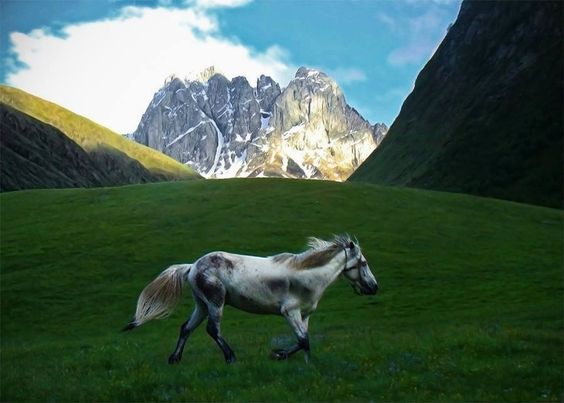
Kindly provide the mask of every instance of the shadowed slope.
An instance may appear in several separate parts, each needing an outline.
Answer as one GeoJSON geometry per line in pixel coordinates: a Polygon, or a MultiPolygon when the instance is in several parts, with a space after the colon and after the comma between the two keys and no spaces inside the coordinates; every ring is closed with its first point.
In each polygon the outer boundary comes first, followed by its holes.
{"type": "Polygon", "coordinates": [[[105,145],[100,145],[88,153],[59,130],[0,102],[0,191],[41,188],[93,187],[143,183],[164,179],[164,176],[152,174],[136,160],[130,158],[122,152],[105,145]]]}
{"type": "Polygon", "coordinates": [[[55,104],[17,89],[0,85],[0,101],[16,109],[58,129],[90,154],[96,154],[95,158],[105,159],[99,154],[111,154],[108,158],[114,160],[118,154],[129,160],[137,160],[152,176],[151,181],[162,180],[192,179],[201,177],[195,171],[165,155],[154,150],[136,143],[106,128],[55,104]]]}
{"type": "Polygon", "coordinates": [[[563,145],[562,102],[563,90],[562,23],[563,7],[561,2],[464,1],[458,17],[438,49],[417,78],[414,90],[405,101],[399,114],[379,148],[359,167],[349,180],[417,187],[468,193],[562,208],[563,192],[563,145]]]}

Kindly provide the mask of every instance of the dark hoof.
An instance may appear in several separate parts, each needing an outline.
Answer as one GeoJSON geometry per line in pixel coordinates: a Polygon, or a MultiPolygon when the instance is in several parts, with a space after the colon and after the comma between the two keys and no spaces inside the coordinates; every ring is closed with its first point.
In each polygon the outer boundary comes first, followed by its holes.
{"type": "Polygon", "coordinates": [[[235,362],[236,362],[236,357],[233,355],[227,358],[226,359],[226,364],[231,364],[235,362]]]}
{"type": "Polygon", "coordinates": [[[287,351],[282,349],[277,349],[279,350],[272,350],[271,355],[272,358],[276,360],[285,360],[289,358],[289,355],[287,351]]]}
{"type": "Polygon", "coordinates": [[[138,326],[137,325],[135,322],[131,322],[128,324],[123,328],[122,327],[122,331],[129,331],[134,329],[138,326]]]}
{"type": "Polygon", "coordinates": [[[169,356],[168,363],[172,365],[177,364],[181,361],[181,356],[175,355],[177,354],[173,354],[169,356]]]}

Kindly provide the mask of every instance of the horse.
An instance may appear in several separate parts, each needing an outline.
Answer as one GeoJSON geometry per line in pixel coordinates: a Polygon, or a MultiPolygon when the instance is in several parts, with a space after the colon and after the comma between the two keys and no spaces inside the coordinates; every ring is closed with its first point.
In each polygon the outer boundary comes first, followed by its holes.
{"type": "Polygon", "coordinates": [[[284,317],[297,337],[297,344],[285,349],[272,350],[272,358],[279,360],[285,360],[298,351],[303,350],[306,363],[310,361],[310,348],[308,330],[309,319],[327,287],[342,274],[351,284],[358,295],[375,295],[378,290],[378,284],[368,265],[357,240],[353,241],[348,235],[339,235],[328,241],[313,237],[309,238],[306,251],[300,254],[284,253],[268,257],[260,257],[216,251],[204,255],[192,264],[181,264],[170,266],[144,288],[139,297],[134,318],[123,330],[132,330],[153,319],[168,316],[179,301],[184,284],[188,283],[192,291],[195,307],[189,319],[181,325],[179,337],[174,351],[168,359],[169,364],[180,363],[186,342],[193,331],[207,318],[207,332],[223,352],[226,363],[232,363],[236,360],[234,352],[222,336],[220,327],[224,306],[228,305],[251,313],[280,315],[284,317]]]}

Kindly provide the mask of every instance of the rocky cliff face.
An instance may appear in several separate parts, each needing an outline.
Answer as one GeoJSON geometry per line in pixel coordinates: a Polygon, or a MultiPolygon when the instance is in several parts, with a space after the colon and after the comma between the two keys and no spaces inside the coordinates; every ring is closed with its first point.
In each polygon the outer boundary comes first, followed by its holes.
{"type": "Polygon", "coordinates": [[[463,1],[458,17],[434,55],[418,76],[413,91],[406,100],[384,141],[353,175],[351,179],[385,184],[402,185],[476,194],[557,207],[562,207],[563,188],[562,135],[563,82],[562,27],[563,3],[554,1],[531,2],[463,1]]]}
{"type": "Polygon", "coordinates": [[[236,77],[231,81],[209,69],[194,80],[169,79],[155,95],[132,138],[136,141],[163,152],[184,163],[188,164],[207,177],[222,177],[273,176],[345,180],[379,144],[388,129],[384,124],[371,125],[353,108],[347,105],[341,90],[334,81],[322,72],[302,67],[284,90],[270,77],[260,76],[253,88],[244,77],[236,77]]]}

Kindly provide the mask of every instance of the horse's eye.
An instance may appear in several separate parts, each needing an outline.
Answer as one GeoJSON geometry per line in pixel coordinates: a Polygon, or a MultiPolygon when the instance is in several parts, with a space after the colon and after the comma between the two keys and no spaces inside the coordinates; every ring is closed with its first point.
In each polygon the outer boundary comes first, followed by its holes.
{"type": "Polygon", "coordinates": [[[352,251],[354,248],[354,243],[351,241],[349,245],[349,247],[352,251]]]}

